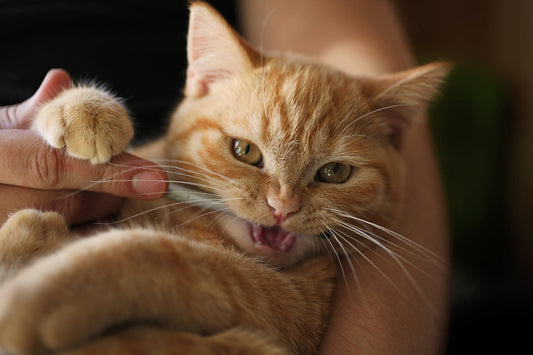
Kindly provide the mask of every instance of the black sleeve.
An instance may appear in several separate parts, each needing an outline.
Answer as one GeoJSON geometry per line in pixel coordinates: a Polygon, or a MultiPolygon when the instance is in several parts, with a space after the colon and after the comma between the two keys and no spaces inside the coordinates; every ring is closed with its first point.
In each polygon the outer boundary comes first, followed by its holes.
{"type": "MultiPolygon", "coordinates": [[[[101,1],[43,0],[4,0],[0,6],[0,44],[2,48],[0,58],[0,105],[17,103],[32,95],[48,70],[52,68],[65,68],[77,81],[94,80],[107,85],[111,91],[124,98],[135,119],[137,138],[146,138],[158,134],[165,126],[167,118],[181,97],[186,71],[186,37],[188,18],[187,1],[173,0],[127,1],[105,0],[101,1]]],[[[210,1],[232,23],[235,19],[234,4],[230,1],[210,1]]]]}

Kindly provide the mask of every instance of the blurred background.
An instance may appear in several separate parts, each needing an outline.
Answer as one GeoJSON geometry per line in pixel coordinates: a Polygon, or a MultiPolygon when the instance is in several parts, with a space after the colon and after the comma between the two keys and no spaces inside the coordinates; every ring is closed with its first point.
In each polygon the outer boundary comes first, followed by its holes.
{"type": "Polygon", "coordinates": [[[447,354],[498,353],[520,353],[531,347],[529,338],[533,328],[533,0],[437,0],[431,1],[409,0],[397,0],[396,5],[412,46],[420,62],[440,60],[451,61],[455,66],[439,100],[431,107],[432,127],[448,201],[453,244],[452,279],[453,301],[447,354]]]}

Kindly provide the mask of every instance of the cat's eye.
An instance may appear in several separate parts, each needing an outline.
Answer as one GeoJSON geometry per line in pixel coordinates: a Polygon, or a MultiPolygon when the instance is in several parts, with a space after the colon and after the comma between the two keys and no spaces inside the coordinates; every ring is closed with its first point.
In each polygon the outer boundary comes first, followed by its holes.
{"type": "Polygon", "coordinates": [[[317,180],[321,182],[338,184],[343,183],[347,181],[351,174],[352,170],[352,166],[347,164],[340,163],[334,162],[326,164],[319,169],[316,176],[317,180]]]}
{"type": "Polygon", "coordinates": [[[258,147],[254,144],[248,141],[241,139],[233,139],[232,144],[232,152],[235,158],[241,161],[251,165],[258,166],[262,163],[263,159],[262,154],[258,147]]]}

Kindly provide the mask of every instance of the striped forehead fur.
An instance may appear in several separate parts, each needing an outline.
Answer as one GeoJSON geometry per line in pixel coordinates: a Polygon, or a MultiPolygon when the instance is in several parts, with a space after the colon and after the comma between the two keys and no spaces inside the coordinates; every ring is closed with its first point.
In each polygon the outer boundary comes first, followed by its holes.
{"type": "Polygon", "coordinates": [[[327,68],[302,61],[283,58],[269,61],[256,75],[256,109],[261,123],[262,143],[272,151],[283,161],[296,154],[309,155],[318,155],[334,146],[343,147],[353,143],[353,135],[357,133],[359,127],[353,124],[353,118],[368,111],[369,109],[356,82],[327,68]]]}

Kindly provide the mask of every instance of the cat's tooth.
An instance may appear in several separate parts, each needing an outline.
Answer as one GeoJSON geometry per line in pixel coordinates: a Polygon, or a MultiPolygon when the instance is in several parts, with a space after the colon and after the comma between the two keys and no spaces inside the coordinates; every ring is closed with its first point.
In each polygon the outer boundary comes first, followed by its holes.
{"type": "Polygon", "coordinates": [[[259,241],[261,236],[262,230],[263,229],[259,226],[254,224],[251,224],[251,228],[252,236],[255,241],[259,241]]]}
{"type": "Polygon", "coordinates": [[[282,242],[280,246],[280,250],[283,252],[286,252],[290,250],[294,244],[296,236],[292,235],[294,234],[288,234],[282,242]]]}

